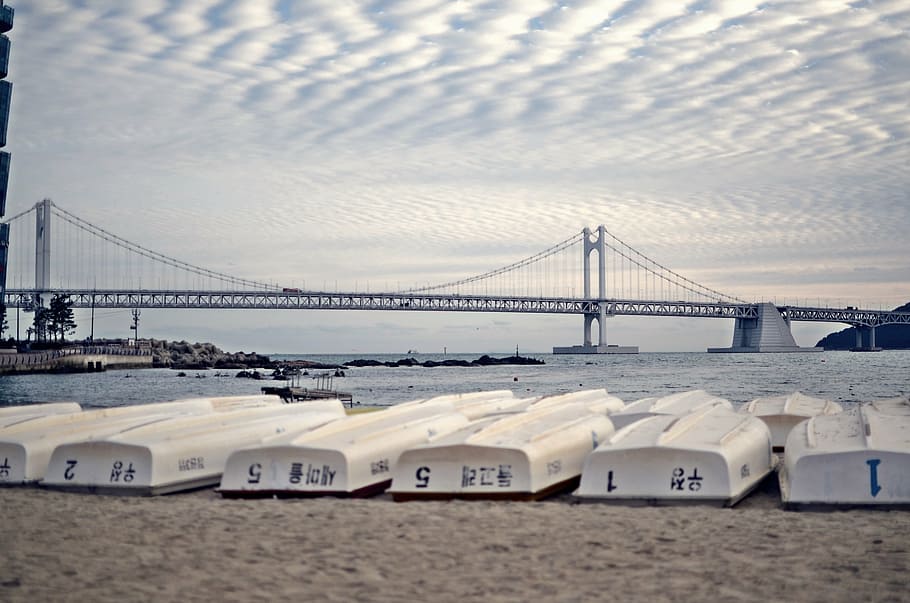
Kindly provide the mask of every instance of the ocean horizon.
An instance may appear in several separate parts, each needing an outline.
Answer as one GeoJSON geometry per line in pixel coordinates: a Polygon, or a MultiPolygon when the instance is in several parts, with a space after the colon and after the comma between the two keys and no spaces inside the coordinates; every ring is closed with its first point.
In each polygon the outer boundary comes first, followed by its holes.
{"type": "MultiPolygon", "coordinates": [[[[313,370],[301,378],[300,387],[316,387],[316,378],[328,376],[333,389],[351,394],[356,405],[383,406],[437,395],[486,390],[511,390],[515,395],[527,397],[602,388],[628,402],[645,397],[662,395],[699,388],[739,404],[761,397],[796,392],[849,404],[910,394],[910,350],[888,350],[872,353],[833,351],[810,353],[747,354],[711,354],[703,352],[647,352],[631,355],[558,355],[519,350],[519,355],[544,360],[543,365],[503,365],[462,367],[384,366],[345,368],[337,378],[333,371],[313,370]]],[[[0,406],[64,400],[76,401],[86,407],[108,407],[186,398],[260,393],[261,387],[279,384],[268,379],[258,380],[237,377],[238,370],[182,370],[154,368],[111,370],[100,373],[15,375],[0,376],[0,406]]],[[[273,354],[272,360],[307,360],[340,365],[356,359],[394,361],[409,357],[419,360],[476,359],[484,353],[413,353],[273,354]]],[[[485,353],[499,358],[511,353],[485,353]]]]}

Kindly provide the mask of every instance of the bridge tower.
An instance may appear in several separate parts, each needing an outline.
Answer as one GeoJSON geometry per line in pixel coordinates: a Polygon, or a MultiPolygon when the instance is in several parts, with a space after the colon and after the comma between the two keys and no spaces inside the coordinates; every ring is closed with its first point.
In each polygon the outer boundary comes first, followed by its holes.
{"type": "Polygon", "coordinates": [[[35,286],[37,292],[44,292],[50,290],[51,246],[51,210],[52,204],[51,200],[46,198],[35,204],[36,222],[35,286]]]}
{"type": "Polygon", "coordinates": [[[592,239],[592,231],[588,228],[584,228],[583,273],[583,294],[585,299],[591,300],[591,253],[596,252],[598,256],[598,265],[597,269],[598,281],[598,312],[589,312],[584,314],[583,346],[553,347],[553,354],[638,354],[638,346],[629,346],[607,345],[606,340],[606,319],[613,316],[607,312],[606,293],[606,228],[601,224],[597,229],[597,237],[592,239]],[[592,327],[595,320],[598,324],[598,345],[592,345],[592,327]]]}

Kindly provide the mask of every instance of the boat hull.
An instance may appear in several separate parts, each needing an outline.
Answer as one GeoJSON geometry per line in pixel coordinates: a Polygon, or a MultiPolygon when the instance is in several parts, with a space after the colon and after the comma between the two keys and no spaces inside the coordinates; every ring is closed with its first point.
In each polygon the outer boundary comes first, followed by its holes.
{"type": "Polygon", "coordinates": [[[801,422],[815,416],[830,415],[842,412],[843,408],[838,404],[830,400],[806,396],[799,392],[786,395],[758,398],[751,401],[741,408],[740,412],[751,414],[764,421],[771,431],[773,452],[783,452],[790,432],[801,422]]]}
{"type": "Polygon", "coordinates": [[[580,486],[574,495],[583,502],[597,502],[636,506],[669,506],[694,504],[720,507],[733,506],[754,490],[769,474],[773,465],[770,455],[741,454],[733,458],[715,452],[680,449],[641,449],[620,454],[592,453],[583,470],[580,486]]]}
{"type": "Polygon", "coordinates": [[[613,434],[613,425],[605,415],[589,413],[581,404],[548,408],[487,423],[477,428],[469,428],[462,434],[453,434],[452,441],[415,448],[403,453],[395,470],[390,492],[396,501],[454,499],[475,500],[537,500],[574,488],[577,484],[585,458],[598,443],[613,434]]]}
{"type": "Polygon", "coordinates": [[[479,498],[528,498],[532,495],[531,460],[526,453],[518,449],[500,449],[493,447],[464,445],[408,450],[401,457],[393,479],[394,487],[391,493],[395,501],[427,499],[479,498]]]}
{"type": "Polygon", "coordinates": [[[788,437],[783,465],[779,477],[783,506],[788,509],[872,507],[877,508],[910,508],[910,403],[904,398],[864,404],[848,412],[826,416],[818,416],[799,424],[788,437]]]}
{"type": "Polygon", "coordinates": [[[785,464],[781,469],[779,477],[783,507],[789,510],[805,510],[822,509],[841,510],[862,507],[874,507],[883,509],[910,508],[910,452],[889,452],[878,450],[858,450],[836,454],[806,456],[793,463],[785,464]]]}
{"type": "MultiPolygon", "coordinates": [[[[157,495],[218,485],[228,456],[239,448],[260,443],[265,439],[277,438],[315,428],[343,417],[343,408],[339,401],[335,410],[310,410],[303,404],[275,408],[273,413],[240,411],[235,418],[212,416],[211,424],[200,424],[195,416],[182,425],[180,420],[160,422],[158,430],[151,427],[118,434],[106,439],[77,442],[56,446],[41,485],[49,488],[126,495],[157,495]]],[[[267,412],[273,409],[256,409],[267,412]]]]}
{"type": "Polygon", "coordinates": [[[283,445],[257,447],[236,451],[228,460],[219,490],[225,498],[284,497],[365,497],[380,493],[389,487],[393,470],[404,450],[430,441],[436,436],[454,431],[466,425],[470,421],[463,415],[435,403],[430,406],[412,405],[349,418],[283,445]]]}
{"type": "Polygon", "coordinates": [[[8,434],[0,433],[0,485],[27,485],[36,483],[45,477],[52,455],[58,446],[74,442],[116,434],[128,429],[159,423],[167,419],[167,415],[149,415],[145,416],[104,417],[95,422],[81,422],[42,429],[26,430],[8,434]]]}
{"type": "Polygon", "coordinates": [[[715,506],[733,506],[757,487],[773,470],[777,459],[772,455],[769,429],[763,422],[753,417],[736,413],[722,406],[712,406],[678,418],[670,415],[652,417],[628,426],[600,446],[586,458],[579,489],[574,494],[580,501],[641,505],[672,505],[701,504],[715,506]]]}

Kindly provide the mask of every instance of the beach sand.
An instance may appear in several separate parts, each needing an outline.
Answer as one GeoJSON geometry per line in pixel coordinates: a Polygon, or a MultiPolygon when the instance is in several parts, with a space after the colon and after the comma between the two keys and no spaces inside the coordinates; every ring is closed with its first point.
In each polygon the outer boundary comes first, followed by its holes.
{"type": "Polygon", "coordinates": [[[154,498],[127,498],[64,493],[31,488],[0,488],[0,601],[490,601],[825,601],[910,601],[910,511],[787,512],[780,509],[775,485],[768,485],[732,509],[701,507],[624,507],[574,503],[569,494],[542,502],[393,502],[387,494],[373,499],[224,500],[213,490],[154,498]]]}

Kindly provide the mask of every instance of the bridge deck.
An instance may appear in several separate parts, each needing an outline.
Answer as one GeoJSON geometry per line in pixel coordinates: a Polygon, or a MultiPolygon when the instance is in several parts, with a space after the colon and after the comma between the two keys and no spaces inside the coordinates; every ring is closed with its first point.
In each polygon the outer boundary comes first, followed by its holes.
{"type": "MultiPolygon", "coordinates": [[[[428,311],[600,315],[602,307],[605,316],[629,315],[704,318],[757,318],[758,304],[719,302],[697,302],[619,299],[592,299],[502,296],[438,295],[407,293],[356,293],[285,291],[208,291],[100,290],[66,289],[39,292],[31,289],[8,289],[5,296],[7,307],[33,308],[37,294],[48,300],[53,295],[68,295],[76,308],[256,309],[428,311]]],[[[787,321],[837,322],[863,326],[879,326],[887,324],[910,324],[910,312],[875,310],[783,306],[778,308],[787,321]]]]}

